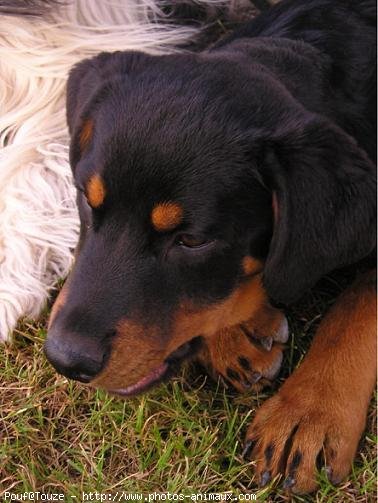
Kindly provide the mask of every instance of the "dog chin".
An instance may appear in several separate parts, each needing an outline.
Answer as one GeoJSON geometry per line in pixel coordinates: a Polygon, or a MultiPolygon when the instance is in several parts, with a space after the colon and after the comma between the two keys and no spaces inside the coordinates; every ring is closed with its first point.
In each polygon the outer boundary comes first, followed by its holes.
{"type": "Polygon", "coordinates": [[[110,393],[122,397],[126,397],[138,395],[167,380],[177,373],[183,362],[193,357],[197,352],[201,344],[202,338],[198,336],[185,343],[171,353],[161,365],[142,378],[137,382],[124,388],[111,389],[107,390],[110,393]]]}

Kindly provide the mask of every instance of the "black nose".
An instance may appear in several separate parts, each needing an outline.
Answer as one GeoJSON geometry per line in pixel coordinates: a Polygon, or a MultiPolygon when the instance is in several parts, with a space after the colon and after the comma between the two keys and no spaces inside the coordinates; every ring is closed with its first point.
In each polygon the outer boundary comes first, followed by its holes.
{"type": "Polygon", "coordinates": [[[66,333],[62,332],[58,333],[53,328],[49,333],[44,346],[44,351],[48,360],[60,374],[72,379],[87,383],[91,381],[103,368],[106,362],[109,352],[110,346],[107,338],[100,338],[85,336],[73,333],[66,333]]]}

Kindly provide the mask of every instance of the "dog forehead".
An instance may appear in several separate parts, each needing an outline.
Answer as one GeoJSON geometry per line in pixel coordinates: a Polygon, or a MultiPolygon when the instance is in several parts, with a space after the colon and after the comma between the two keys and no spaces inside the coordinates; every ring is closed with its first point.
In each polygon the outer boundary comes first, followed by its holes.
{"type": "Polygon", "coordinates": [[[126,124],[127,118],[123,117],[122,124],[117,125],[102,139],[102,151],[104,176],[112,179],[117,186],[133,190],[138,186],[147,193],[151,191],[161,199],[174,198],[178,194],[186,194],[190,188],[201,192],[201,188],[205,186],[208,193],[217,186],[217,181],[221,180],[226,190],[238,176],[241,170],[241,164],[246,161],[240,146],[229,143],[226,135],[223,139],[216,131],[207,130],[206,137],[195,128],[196,118],[190,123],[176,125],[175,121],[163,122],[152,129],[146,117],[134,127],[132,121],[126,124]]]}
{"type": "MultiPolygon", "coordinates": [[[[147,216],[153,227],[159,231],[173,230],[187,218],[191,219],[211,216],[215,217],[218,204],[227,197],[227,186],[218,174],[214,177],[198,164],[193,170],[184,165],[155,158],[151,163],[147,161],[135,163],[132,160],[120,163],[118,170],[114,162],[104,168],[103,177],[108,201],[113,207],[117,205],[129,209],[129,217],[133,214],[147,216]]],[[[99,194],[95,193],[96,202],[99,194]]],[[[228,184],[232,184],[229,176],[228,184]]]]}
{"type": "Polygon", "coordinates": [[[205,79],[191,79],[190,75],[185,78],[175,75],[155,67],[144,77],[129,76],[124,79],[117,79],[109,85],[108,92],[103,94],[99,103],[95,104],[96,114],[96,129],[100,129],[101,135],[115,150],[124,144],[130,156],[134,150],[150,150],[153,155],[164,152],[172,157],[191,158],[202,156],[211,150],[213,157],[216,152],[223,155],[229,150],[233,155],[239,135],[239,118],[232,113],[232,107],[217,90],[212,90],[205,79]]]}
{"type": "MultiPolygon", "coordinates": [[[[107,202],[134,206],[138,204],[147,207],[150,213],[154,205],[167,201],[181,201],[187,210],[203,206],[214,206],[217,199],[232,191],[239,182],[242,168],[246,161],[246,155],[240,143],[238,132],[221,112],[208,111],[208,106],[203,108],[203,96],[193,95],[190,85],[181,96],[159,84],[157,93],[150,96],[151,89],[136,82],[134,87],[118,82],[112,92],[96,105],[92,113],[91,131],[93,135],[93,142],[83,156],[88,171],[101,173],[106,190],[107,202]],[[218,120],[221,115],[224,120],[218,120]]],[[[102,198],[103,193],[97,189],[94,197],[96,205],[102,198]]]]}

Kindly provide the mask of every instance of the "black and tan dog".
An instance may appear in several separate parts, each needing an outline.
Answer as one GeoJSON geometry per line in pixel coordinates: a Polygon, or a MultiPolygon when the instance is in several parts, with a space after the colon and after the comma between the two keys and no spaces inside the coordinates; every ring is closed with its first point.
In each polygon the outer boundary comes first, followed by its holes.
{"type": "MultiPolygon", "coordinates": [[[[268,301],[291,304],[328,272],[370,256],[375,250],[376,181],[375,174],[375,3],[370,0],[285,0],[207,51],[155,57],[137,52],[104,53],[73,68],[68,83],[67,116],[72,140],[70,158],[78,192],[81,229],[76,265],[55,304],[45,349],[48,358],[60,373],[125,396],[141,392],[165,378],[177,364],[204,346],[209,365],[241,389],[273,379],[280,367],[283,343],[287,338],[286,317],[268,301]]],[[[262,483],[281,473],[287,486],[298,492],[314,490],[317,455],[322,451],[330,479],[336,483],[348,474],[365,423],[368,404],[375,380],[375,338],[376,332],[375,273],[368,273],[346,290],[322,322],[306,359],[277,393],[260,408],[246,437],[262,483]]]]}

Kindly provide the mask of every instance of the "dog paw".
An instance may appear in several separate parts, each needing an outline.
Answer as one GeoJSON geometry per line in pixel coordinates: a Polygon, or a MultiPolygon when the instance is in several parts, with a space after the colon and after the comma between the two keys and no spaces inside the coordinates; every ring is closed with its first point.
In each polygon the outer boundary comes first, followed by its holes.
{"type": "Polygon", "coordinates": [[[270,384],[277,375],[281,367],[283,356],[283,343],[287,341],[288,335],[288,325],[285,316],[278,310],[270,309],[270,319],[267,312],[262,313],[257,320],[253,319],[236,326],[221,330],[205,341],[205,347],[200,359],[214,379],[220,376],[240,392],[252,390],[257,391],[270,384]]]}
{"type": "Polygon", "coordinates": [[[316,386],[316,382],[312,381],[313,386],[296,387],[290,385],[265,402],[258,411],[254,420],[248,431],[243,456],[256,461],[255,469],[256,477],[261,486],[266,485],[280,474],[283,488],[296,493],[309,493],[317,489],[317,471],[322,468],[331,482],[336,484],[348,476],[363,428],[365,417],[363,407],[358,407],[358,400],[353,405],[347,400],[342,404],[336,390],[316,386]]]}

